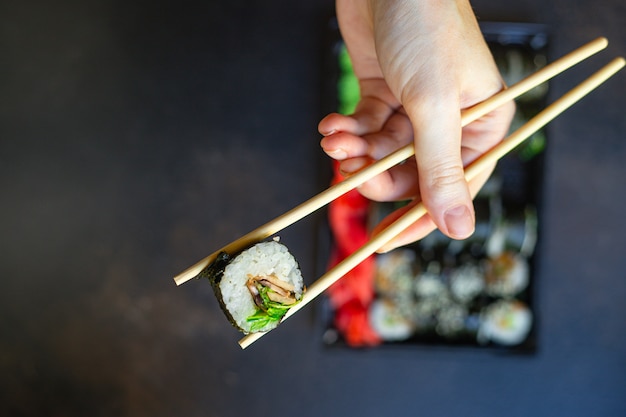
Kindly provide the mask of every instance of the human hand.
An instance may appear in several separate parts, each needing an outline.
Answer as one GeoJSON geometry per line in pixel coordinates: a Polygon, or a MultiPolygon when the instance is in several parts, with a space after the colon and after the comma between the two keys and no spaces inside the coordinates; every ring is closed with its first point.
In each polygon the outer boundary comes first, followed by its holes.
{"type": "Polygon", "coordinates": [[[464,167],[499,142],[507,132],[515,109],[512,101],[461,129],[461,110],[484,100],[502,89],[503,82],[480,31],[468,0],[437,1],[426,0],[337,0],[337,14],[342,35],[348,49],[361,90],[361,99],[353,115],[345,116],[334,113],[324,118],[319,125],[319,132],[325,136],[320,143],[327,154],[340,162],[342,172],[349,175],[412,141],[415,147],[415,158],[393,168],[360,186],[358,191],[374,201],[394,201],[412,199],[412,203],[384,219],[373,233],[383,228],[420,201],[425,204],[428,214],[384,247],[383,251],[421,239],[437,227],[449,237],[459,239],[468,238],[474,231],[474,213],[472,199],[490,175],[490,171],[467,184],[464,177],[464,167]]]}

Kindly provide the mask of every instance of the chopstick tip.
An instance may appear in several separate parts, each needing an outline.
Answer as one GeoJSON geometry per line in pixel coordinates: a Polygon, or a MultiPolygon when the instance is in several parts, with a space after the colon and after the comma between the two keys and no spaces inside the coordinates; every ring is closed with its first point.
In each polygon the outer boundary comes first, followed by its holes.
{"type": "Polygon", "coordinates": [[[270,331],[265,332],[251,333],[242,338],[238,341],[238,343],[242,350],[244,350],[256,341],[269,332],[270,331]]]}
{"type": "Polygon", "coordinates": [[[181,278],[183,277],[177,276],[173,278],[174,282],[175,282],[176,286],[179,286],[186,282],[188,280],[181,278]]]}
{"type": "Polygon", "coordinates": [[[604,48],[606,48],[608,46],[609,42],[608,38],[602,36],[598,38],[597,39],[596,41],[604,48]]]}
{"type": "Polygon", "coordinates": [[[174,282],[175,282],[176,286],[179,286],[188,281],[189,281],[197,276],[197,274],[189,273],[186,271],[180,274],[179,274],[173,278],[174,282]]]}

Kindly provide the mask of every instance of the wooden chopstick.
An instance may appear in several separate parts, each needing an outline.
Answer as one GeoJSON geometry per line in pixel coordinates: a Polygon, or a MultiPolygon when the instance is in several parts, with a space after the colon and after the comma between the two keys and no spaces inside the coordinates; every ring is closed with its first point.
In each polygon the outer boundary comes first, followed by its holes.
{"type": "MultiPolygon", "coordinates": [[[[626,62],[623,58],[616,58],[600,70],[547,107],[542,111],[513,133],[506,139],[466,167],[465,172],[466,180],[470,181],[537,131],[600,85],[625,66],[626,62]]],[[[423,204],[419,203],[414,207],[356,251],[323,275],[315,282],[309,286],[301,301],[289,309],[282,321],[294,314],[336,282],[343,276],[427,213],[423,204]]],[[[249,334],[239,341],[241,348],[245,349],[268,332],[249,334]]]]}
{"type": "MultiPolygon", "coordinates": [[[[180,285],[196,277],[200,272],[214,261],[219,253],[224,252],[231,254],[239,252],[249,246],[265,239],[296,222],[379,174],[409,158],[414,154],[413,144],[409,144],[315,196],[296,207],[216,251],[174,277],[175,285],[180,285]]],[[[484,101],[462,112],[461,125],[465,126],[507,102],[516,98],[585,59],[607,47],[608,43],[606,38],[600,37],[562,57],[521,81],[484,101]]]]}

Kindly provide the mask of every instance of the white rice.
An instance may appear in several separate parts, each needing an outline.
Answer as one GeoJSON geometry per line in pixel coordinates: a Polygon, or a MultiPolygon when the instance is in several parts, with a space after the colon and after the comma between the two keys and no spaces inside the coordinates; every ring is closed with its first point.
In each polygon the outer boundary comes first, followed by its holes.
{"type": "Polygon", "coordinates": [[[533,316],[529,308],[522,302],[515,300],[501,300],[487,307],[481,314],[481,322],[477,336],[479,343],[485,343],[490,340],[501,345],[510,346],[522,343],[527,337],[532,327],[533,316]]]}
{"type": "MultiPolygon", "coordinates": [[[[223,276],[219,284],[221,295],[225,305],[237,325],[245,332],[249,332],[250,328],[247,318],[257,312],[257,307],[246,285],[248,275],[259,276],[275,275],[279,279],[291,283],[295,288],[296,298],[300,300],[303,290],[303,279],[295,259],[285,246],[275,241],[270,241],[257,244],[241,253],[225,268],[223,276]]],[[[265,331],[277,326],[279,322],[275,322],[258,331],[265,331]]]]}
{"type": "Polygon", "coordinates": [[[376,333],[385,341],[401,341],[410,337],[414,331],[414,325],[401,314],[393,303],[380,299],[374,301],[369,308],[369,320],[370,324],[376,333]]]}

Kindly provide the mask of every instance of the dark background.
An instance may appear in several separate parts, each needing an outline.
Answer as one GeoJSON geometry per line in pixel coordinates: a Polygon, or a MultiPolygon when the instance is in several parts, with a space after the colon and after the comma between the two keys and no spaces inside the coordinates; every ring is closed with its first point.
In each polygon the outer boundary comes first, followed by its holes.
{"type": "MultiPolygon", "coordinates": [[[[318,145],[317,122],[325,112],[326,71],[322,65],[332,1],[73,1],[39,2],[2,0],[0,6],[0,415],[13,416],[217,416],[267,415],[580,416],[626,415],[626,221],[626,160],[625,73],[620,74],[548,126],[542,240],[537,282],[538,352],[529,356],[513,356],[469,349],[418,348],[403,350],[342,351],[325,349],[320,341],[319,303],[308,307],[244,352],[236,345],[240,336],[221,315],[208,283],[194,281],[176,288],[171,277],[209,253],[321,191],[328,172],[318,145]]],[[[611,40],[609,50],[552,82],[551,97],[557,97],[615,56],[626,54],[625,4],[622,0],[587,1],[543,0],[499,2],[474,1],[480,19],[537,22],[550,26],[552,60],[601,35],[611,40]]],[[[312,282],[318,273],[321,212],[281,233],[312,282]]]]}

